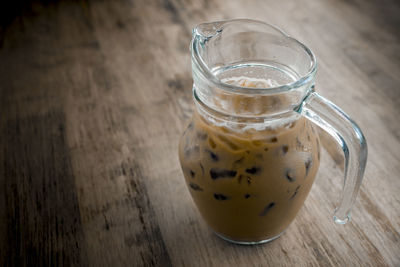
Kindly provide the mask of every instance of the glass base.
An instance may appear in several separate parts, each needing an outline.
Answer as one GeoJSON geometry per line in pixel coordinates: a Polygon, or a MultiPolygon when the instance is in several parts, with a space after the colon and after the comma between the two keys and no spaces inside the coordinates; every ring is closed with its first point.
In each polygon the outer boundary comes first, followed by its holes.
{"type": "Polygon", "coordinates": [[[241,241],[233,240],[224,236],[221,234],[214,231],[215,234],[222,239],[229,242],[234,244],[245,245],[255,245],[267,243],[272,241],[280,237],[285,231],[283,231],[277,235],[271,238],[266,239],[258,241],[241,241]]]}

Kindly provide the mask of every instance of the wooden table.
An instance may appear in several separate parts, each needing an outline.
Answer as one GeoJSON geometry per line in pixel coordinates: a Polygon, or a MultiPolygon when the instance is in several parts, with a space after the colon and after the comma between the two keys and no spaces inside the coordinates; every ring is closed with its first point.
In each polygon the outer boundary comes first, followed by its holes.
{"type": "Polygon", "coordinates": [[[395,1],[350,0],[346,1],[285,1],[261,0],[221,1],[193,0],[83,1],[79,0],[25,4],[12,21],[11,16],[5,17],[0,33],[0,266],[298,266],[400,266],[400,4],[395,1]],[[233,245],[216,237],[201,218],[185,186],[177,155],[178,140],[193,111],[191,91],[192,84],[189,48],[192,27],[201,22],[239,17],[260,19],[279,26],[311,47],[319,59],[317,86],[320,93],[340,106],[359,123],[369,143],[369,159],[364,181],[354,209],[352,222],[344,226],[334,225],[331,216],[341,190],[341,157],[326,137],[324,142],[334,160],[324,150],[318,177],[306,202],[295,220],[283,236],[272,243],[256,246],[233,245]]]}

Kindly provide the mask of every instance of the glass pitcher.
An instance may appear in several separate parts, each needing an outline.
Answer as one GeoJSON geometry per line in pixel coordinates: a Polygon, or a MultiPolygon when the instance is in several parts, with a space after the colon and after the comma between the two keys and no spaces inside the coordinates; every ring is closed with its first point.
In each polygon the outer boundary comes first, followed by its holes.
{"type": "Polygon", "coordinates": [[[191,49],[193,83],[194,114],[179,143],[179,158],[186,182],[191,195],[203,218],[216,234],[229,241],[242,244],[256,244],[274,240],[289,226],[302,206],[311,188],[319,166],[320,154],[320,143],[315,124],[330,134],[343,149],[345,160],[343,196],[333,218],[336,223],[344,224],[350,220],[350,210],[360,187],[367,159],[367,145],[361,130],[341,109],[314,91],[314,82],[317,66],[315,55],[305,45],[273,26],[259,21],[241,19],[201,24],[194,28],[191,49]]]}

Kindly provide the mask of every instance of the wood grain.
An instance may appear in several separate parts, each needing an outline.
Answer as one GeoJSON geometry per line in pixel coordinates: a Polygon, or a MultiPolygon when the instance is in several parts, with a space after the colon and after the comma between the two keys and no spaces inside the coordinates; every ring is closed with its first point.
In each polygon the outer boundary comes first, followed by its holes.
{"type": "Polygon", "coordinates": [[[67,1],[21,2],[23,7],[1,21],[0,40],[0,266],[344,266],[400,266],[400,52],[400,4],[395,1],[352,0],[348,1],[280,1],[144,0],[88,1],[67,1]],[[324,145],[329,153],[324,152],[317,180],[304,206],[293,223],[282,237],[269,244],[251,247],[232,245],[215,236],[201,218],[186,189],[177,156],[178,139],[190,117],[193,109],[191,90],[192,83],[189,49],[192,27],[202,22],[239,17],[263,20],[279,26],[311,47],[319,60],[317,90],[344,109],[363,129],[369,145],[369,159],[363,185],[354,209],[352,222],[344,226],[335,225],[330,217],[338,201],[342,183],[341,156],[331,139],[324,136],[324,145]]]}

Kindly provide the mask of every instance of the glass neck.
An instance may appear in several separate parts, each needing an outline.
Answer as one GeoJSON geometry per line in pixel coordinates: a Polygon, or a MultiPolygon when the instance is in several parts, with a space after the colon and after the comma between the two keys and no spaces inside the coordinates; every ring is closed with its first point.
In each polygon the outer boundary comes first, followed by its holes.
{"type": "Polygon", "coordinates": [[[192,59],[192,67],[194,83],[194,96],[196,101],[219,116],[234,120],[255,120],[269,121],[289,116],[298,108],[313,84],[316,70],[315,58],[311,51],[298,41],[288,36],[271,25],[251,20],[234,20],[221,22],[202,24],[193,29],[193,37],[191,45],[192,59]]]}
{"type": "MultiPolygon", "coordinates": [[[[306,95],[312,90],[313,80],[300,86],[284,92],[269,94],[251,93],[230,91],[219,87],[207,78],[193,66],[193,77],[194,81],[193,88],[193,96],[198,109],[202,112],[210,116],[224,120],[240,123],[273,123],[274,121],[293,117],[295,112],[301,104],[306,95]]],[[[239,74],[240,80],[234,82],[244,83],[247,85],[252,85],[264,82],[251,77],[245,77],[239,74]]],[[[237,78],[237,75],[230,78],[237,78]]]]}

